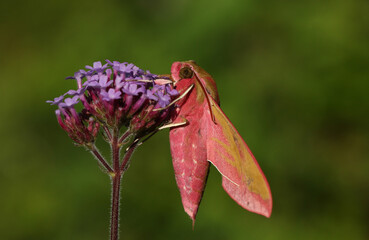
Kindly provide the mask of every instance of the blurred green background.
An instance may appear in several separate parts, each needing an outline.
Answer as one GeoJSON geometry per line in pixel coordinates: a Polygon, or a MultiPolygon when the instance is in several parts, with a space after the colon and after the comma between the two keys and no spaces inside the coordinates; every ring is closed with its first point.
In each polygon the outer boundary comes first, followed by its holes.
{"type": "MultiPolygon", "coordinates": [[[[136,152],[131,166],[123,180],[121,222],[121,239],[369,239],[369,233],[369,13],[369,2],[365,0],[307,1],[230,0],[224,1],[197,0],[121,1],[115,0],[101,1],[29,1],[15,0],[0,2],[0,106],[1,112],[0,139],[0,239],[61,239],[108,239],[110,196],[109,178],[100,171],[95,160],[85,150],[73,146],[72,142],[57,124],[53,107],[44,102],[75,87],[75,82],[63,79],[93,61],[106,59],[132,62],[155,73],[169,73],[172,61],[193,59],[213,76],[217,82],[223,109],[246,140],[268,178],[274,198],[274,210],[270,219],[245,211],[229,198],[221,186],[221,178],[216,169],[212,167],[194,231],[188,216],[184,213],[172,169],[167,130],[159,133],[136,152]]],[[[109,155],[109,150],[105,147],[102,152],[109,155]]]]}

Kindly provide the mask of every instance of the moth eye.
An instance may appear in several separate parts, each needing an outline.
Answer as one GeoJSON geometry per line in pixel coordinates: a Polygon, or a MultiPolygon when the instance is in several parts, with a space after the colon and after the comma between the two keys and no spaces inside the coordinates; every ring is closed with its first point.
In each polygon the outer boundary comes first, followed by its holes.
{"type": "Polygon", "coordinates": [[[194,74],[195,73],[191,70],[192,69],[188,67],[184,67],[180,70],[179,75],[181,78],[182,79],[192,78],[194,74]]]}

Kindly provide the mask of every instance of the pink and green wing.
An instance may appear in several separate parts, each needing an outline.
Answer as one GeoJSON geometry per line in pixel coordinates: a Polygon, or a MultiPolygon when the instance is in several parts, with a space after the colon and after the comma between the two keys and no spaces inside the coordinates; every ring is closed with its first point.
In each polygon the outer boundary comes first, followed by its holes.
{"type": "Polygon", "coordinates": [[[207,141],[206,145],[207,151],[207,158],[218,170],[222,175],[222,185],[225,190],[239,205],[248,210],[265,216],[270,217],[272,209],[272,197],[269,185],[262,171],[253,155],[243,139],[229,120],[214,100],[211,98],[212,112],[214,115],[216,123],[214,123],[208,109],[203,116],[203,128],[207,128],[207,141]]]}
{"type": "Polygon", "coordinates": [[[183,121],[185,116],[187,121],[187,125],[183,127],[175,127],[170,130],[170,142],[172,159],[177,185],[180,191],[183,206],[185,211],[191,218],[194,222],[206,183],[209,167],[209,162],[207,161],[206,142],[206,129],[201,128],[201,124],[200,120],[202,116],[203,112],[202,106],[197,106],[194,110],[191,115],[177,117],[174,123],[183,121]]]}

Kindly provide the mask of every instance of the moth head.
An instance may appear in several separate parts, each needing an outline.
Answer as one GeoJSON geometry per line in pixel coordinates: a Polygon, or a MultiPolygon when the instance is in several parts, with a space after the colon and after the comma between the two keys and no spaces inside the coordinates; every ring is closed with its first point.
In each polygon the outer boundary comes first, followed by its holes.
{"type": "Polygon", "coordinates": [[[194,62],[195,61],[189,60],[191,61],[179,62],[173,62],[171,70],[171,77],[174,82],[173,84],[177,86],[181,85],[180,89],[181,88],[187,88],[191,84],[201,84],[197,85],[196,89],[200,90],[200,86],[202,92],[206,94],[210,94],[213,98],[219,105],[219,98],[217,88],[215,82],[209,73],[208,73],[194,62]],[[181,84],[177,85],[177,83],[182,80],[186,80],[181,84]]]}
{"type": "Polygon", "coordinates": [[[192,78],[194,74],[193,70],[189,67],[187,66],[185,66],[181,68],[179,72],[179,77],[182,79],[187,79],[192,78]]]}
{"type": "Polygon", "coordinates": [[[174,79],[174,84],[179,81],[185,79],[189,79],[193,78],[195,74],[193,66],[196,64],[194,61],[188,61],[184,62],[177,62],[173,63],[171,70],[171,74],[173,81],[174,79]]]}

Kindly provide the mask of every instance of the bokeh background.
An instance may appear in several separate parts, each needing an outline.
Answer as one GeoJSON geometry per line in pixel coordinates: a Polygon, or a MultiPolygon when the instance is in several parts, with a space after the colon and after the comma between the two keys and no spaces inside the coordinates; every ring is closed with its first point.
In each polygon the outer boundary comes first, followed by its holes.
{"type": "MultiPolygon", "coordinates": [[[[100,171],[95,160],[83,149],[75,147],[56,122],[53,107],[44,102],[75,87],[75,82],[63,79],[87,64],[106,59],[132,62],[155,73],[169,73],[172,61],[192,59],[214,76],[218,86],[223,109],[246,140],[269,180],[274,198],[274,210],[270,219],[245,211],[229,198],[221,186],[221,178],[216,169],[212,167],[194,231],[190,220],[183,211],[172,168],[167,129],[159,133],[137,150],[131,166],[123,180],[121,222],[121,239],[327,239],[369,239],[369,233],[369,19],[369,2],[365,0],[307,1],[228,0],[224,1],[195,0],[123,1],[113,0],[77,1],[73,0],[53,1],[33,1],[16,0],[0,2],[0,113],[0,239],[10,240],[33,239],[89,239],[108,239],[110,196],[109,178],[100,171]]],[[[109,149],[103,146],[103,152],[109,155],[109,149]]]]}

